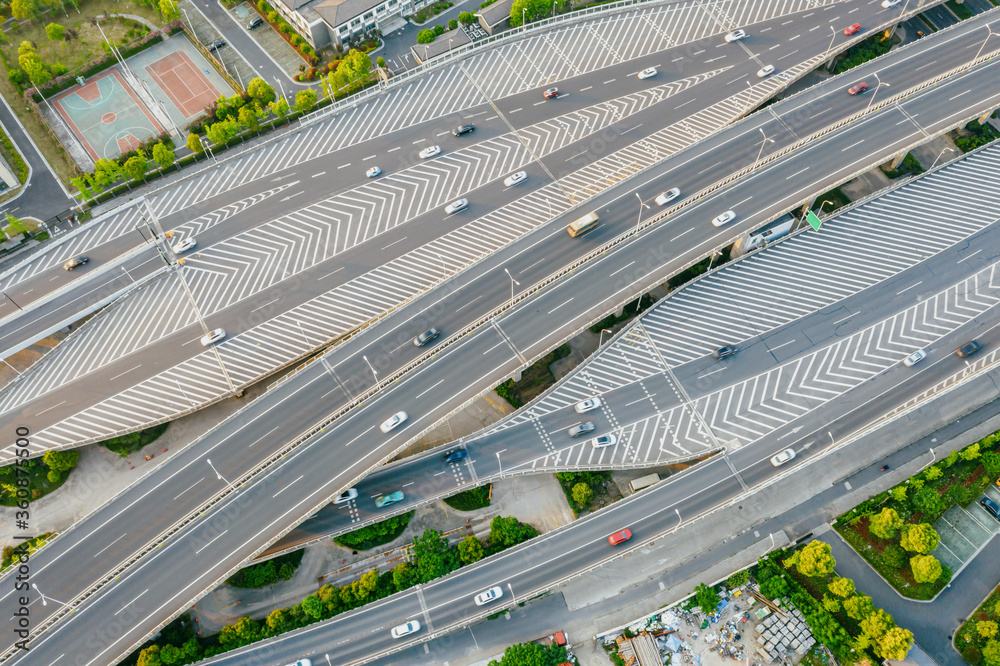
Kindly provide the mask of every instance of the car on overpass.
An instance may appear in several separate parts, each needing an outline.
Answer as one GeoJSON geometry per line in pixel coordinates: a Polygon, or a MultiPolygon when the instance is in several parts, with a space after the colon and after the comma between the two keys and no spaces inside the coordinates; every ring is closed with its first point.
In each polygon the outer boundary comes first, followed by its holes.
{"type": "Polygon", "coordinates": [[[789,448],[771,457],[770,462],[774,467],[778,467],[786,463],[795,458],[795,450],[789,448]]]}
{"type": "Polygon", "coordinates": [[[593,422],[585,422],[583,423],[578,423],[568,428],[566,433],[571,437],[576,437],[593,432],[597,428],[593,422]]]}
{"type": "Polygon", "coordinates": [[[79,266],[86,264],[89,260],[89,258],[85,256],[79,256],[68,259],[63,265],[63,269],[68,271],[74,269],[79,266]]]}
{"type": "Polygon", "coordinates": [[[593,397],[577,403],[574,408],[577,413],[585,413],[601,407],[602,403],[600,399],[601,398],[593,397]]]}
{"type": "Polygon", "coordinates": [[[733,355],[737,353],[738,349],[735,345],[725,345],[713,351],[713,355],[715,359],[722,359],[733,355]]]}
{"type": "Polygon", "coordinates": [[[512,174],[504,180],[504,185],[508,187],[517,185],[526,180],[527,176],[526,171],[519,171],[512,174]]]}
{"type": "Polygon", "coordinates": [[[639,72],[637,76],[640,80],[644,80],[656,76],[657,72],[656,67],[649,67],[639,72]]]}
{"type": "Polygon", "coordinates": [[[398,639],[417,632],[421,629],[421,623],[417,620],[411,620],[405,624],[394,627],[391,631],[392,638],[398,639]]]}
{"type": "Polygon", "coordinates": [[[469,203],[467,198],[461,198],[449,204],[445,207],[445,212],[450,215],[459,212],[468,208],[469,203]]]}
{"type": "Polygon", "coordinates": [[[959,357],[964,358],[974,355],[981,349],[981,345],[977,340],[972,340],[961,347],[955,352],[959,357]]]}
{"type": "Polygon", "coordinates": [[[724,38],[727,43],[732,43],[743,39],[748,35],[743,29],[739,29],[726,34],[724,38]]]}
{"type": "Polygon", "coordinates": [[[469,133],[473,132],[475,128],[473,124],[464,124],[452,130],[452,134],[457,137],[469,133]]]}
{"type": "Polygon", "coordinates": [[[210,330],[208,333],[201,337],[200,342],[203,346],[208,346],[224,338],[226,334],[225,330],[221,328],[210,330]]]}
{"type": "Polygon", "coordinates": [[[451,451],[445,454],[444,459],[446,463],[458,462],[467,458],[468,456],[468,450],[463,448],[459,448],[451,451]]]}
{"type": "Polygon", "coordinates": [[[769,64],[757,71],[756,76],[759,78],[764,78],[768,76],[773,73],[775,69],[774,65],[769,64]]]}
{"type": "Polygon", "coordinates": [[[419,157],[423,159],[427,159],[438,155],[441,151],[440,147],[436,145],[430,146],[424,149],[419,152],[419,157]]]}
{"type": "Polygon", "coordinates": [[[397,491],[381,496],[374,501],[377,508],[382,508],[399,502],[404,499],[404,493],[401,491],[397,491]]]}
{"type": "Polygon", "coordinates": [[[899,4],[903,0],[883,0],[880,6],[884,9],[888,9],[893,7],[899,4]]]}
{"type": "Polygon", "coordinates": [[[190,236],[177,241],[172,247],[172,249],[175,254],[181,254],[196,247],[197,243],[195,237],[190,236]]]}
{"type": "Polygon", "coordinates": [[[342,504],[350,501],[358,497],[358,491],[353,488],[349,488],[344,491],[335,497],[334,501],[332,502],[336,505],[342,504]]]}
{"type": "Polygon", "coordinates": [[[414,345],[418,347],[424,346],[435,339],[440,336],[440,331],[436,328],[431,328],[417,336],[414,340],[414,345]]]}
{"type": "Polygon", "coordinates": [[[677,198],[680,194],[680,189],[675,187],[662,193],[654,198],[654,202],[659,205],[662,206],[677,198]]]}
{"type": "Polygon", "coordinates": [[[733,210],[729,210],[715,217],[711,222],[712,225],[716,227],[720,227],[732,221],[736,216],[735,212],[733,210]]]}
{"type": "Polygon", "coordinates": [[[408,417],[407,413],[404,411],[399,411],[380,425],[380,430],[384,433],[388,433],[406,421],[408,417]]]}
{"type": "Polygon", "coordinates": [[[854,34],[861,30],[861,23],[854,23],[846,28],[843,32],[844,36],[849,36],[854,34]]]}
{"type": "Polygon", "coordinates": [[[543,98],[548,99],[557,98],[559,94],[559,89],[555,87],[548,89],[543,92],[543,98]]]}
{"type": "Polygon", "coordinates": [[[376,177],[382,173],[382,170],[377,166],[373,166],[366,171],[366,177],[371,178],[376,177]]]}
{"type": "Polygon", "coordinates": [[[474,601],[477,606],[481,606],[490,603],[503,596],[503,592],[501,586],[495,586],[475,596],[474,601]]]}
{"type": "Polygon", "coordinates": [[[630,529],[626,528],[617,532],[616,532],[608,537],[609,545],[616,546],[629,540],[632,536],[630,529]]]}
{"type": "Polygon", "coordinates": [[[868,90],[869,84],[863,81],[853,86],[848,89],[848,93],[851,95],[856,95],[868,90]]]}
{"type": "Polygon", "coordinates": [[[917,350],[903,360],[903,365],[907,367],[911,367],[917,363],[925,358],[927,354],[924,350],[917,350]]]}
{"type": "Polygon", "coordinates": [[[591,443],[593,448],[603,448],[613,446],[617,444],[618,440],[617,436],[613,434],[607,434],[592,438],[591,443]]]}

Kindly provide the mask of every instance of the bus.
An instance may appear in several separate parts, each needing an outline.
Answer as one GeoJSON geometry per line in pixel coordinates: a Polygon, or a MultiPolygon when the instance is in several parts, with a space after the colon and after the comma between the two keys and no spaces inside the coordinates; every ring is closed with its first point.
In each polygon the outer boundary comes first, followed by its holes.
{"type": "Polygon", "coordinates": [[[596,212],[591,212],[568,225],[567,230],[571,237],[576,237],[592,229],[597,226],[599,219],[596,212]]]}

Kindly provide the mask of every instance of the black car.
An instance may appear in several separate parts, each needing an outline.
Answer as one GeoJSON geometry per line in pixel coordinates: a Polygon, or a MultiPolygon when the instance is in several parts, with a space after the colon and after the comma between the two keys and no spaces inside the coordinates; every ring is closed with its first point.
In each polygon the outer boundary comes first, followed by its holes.
{"type": "Polygon", "coordinates": [[[472,132],[475,128],[473,124],[466,124],[458,127],[452,130],[453,136],[460,136],[472,132]]]}
{"type": "Polygon", "coordinates": [[[464,459],[468,457],[468,450],[463,448],[459,448],[451,451],[445,454],[444,459],[446,463],[456,462],[464,459]]]}
{"type": "Polygon", "coordinates": [[[963,358],[971,356],[980,350],[981,346],[977,341],[973,340],[964,345],[956,352],[958,356],[963,358]]]}
{"type": "Polygon", "coordinates": [[[261,16],[256,17],[247,24],[247,28],[250,30],[254,30],[264,24],[264,20],[261,16]]]}
{"type": "Polygon", "coordinates": [[[77,267],[85,264],[89,261],[88,257],[84,256],[79,256],[67,260],[63,265],[64,270],[72,270],[77,267]]]}
{"type": "Polygon", "coordinates": [[[1000,505],[999,507],[995,501],[985,497],[979,501],[981,505],[990,515],[992,515],[995,519],[1000,520],[1000,505]]]}
{"type": "Polygon", "coordinates": [[[209,48],[208,50],[212,52],[218,51],[222,47],[226,46],[226,42],[220,39],[215,41],[209,48]]]}
{"type": "Polygon", "coordinates": [[[431,341],[435,339],[440,335],[440,331],[436,328],[432,328],[427,331],[417,336],[414,340],[414,345],[420,347],[424,346],[431,341]]]}
{"type": "Polygon", "coordinates": [[[738,351],[737,347],[730,345],[726,345],[719,348],[713,352],[714,359],[721,359],[730,356],[734,355],[738,351]]]}

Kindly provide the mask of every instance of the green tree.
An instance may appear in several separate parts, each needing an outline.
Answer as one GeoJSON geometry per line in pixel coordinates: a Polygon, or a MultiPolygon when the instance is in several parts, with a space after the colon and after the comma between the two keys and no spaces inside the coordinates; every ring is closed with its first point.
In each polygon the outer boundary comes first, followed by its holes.
{"type": "Polygon", "coordinates": [[[595,494],[589,485],[585,483],[577,483],[572,488],[571,494],[573,502],[582,507],[588,507],[595,494]]]}
{"type": "Polygon", "coordinates": [[[1000,453],[992,452],[985,452],[981,457],[981,461],[988,476],[994,478],[1000,476],[1000,453]]]}
{"type": "Polygon", "coordinates": [[[882,553],[882,560],[889,566],[897,569],[902,567],[906,564],[907,558],[906,552],[899,546],[895,544],[891,544],[886,546],[882,553]]]}
{"type": "Polygon", "coordinates": [[[977,442],[962,450],[959,454],[961,459],[965,461],[972,461],[978,459],[981,455],[980,444],[977,442]]]}
{"type": "Polygon", "coordinates": [[[493,660],[489,662],[488,666],[555,666],[567,661],[568,657],[565,646],[548,645],[544,646],[534,643],[525,643],[508,647],[500,661],[493,660]]]}
{"type": "Polygon", "coordinates": [[[456,30],[458,27],[458,21],[455,19],[451,19],[448,23],[448,30],[456,30]]]}
{"type": "Polygon", "coordinates": [[[123,166],[124,171],[134,180],[144,180],[149,164],[148,160],[141,153],[133,156],[128,159],[123,166]]]}
{"type": "Polygon", "coordinates": [[[910,559],[910,565],[914,580],[918,583],[931,583],[937,580],[942,574],[942,567],[939,561],[933,555],[916,555],[910,559]]]}
{"type": "Polygon", "coordinates": [[[290,109],[287,100],[284,98],[280,98],[268,105],[269,110],[282,121],[287,117],[290,109]]]}
{"type": "Polygon", "coordinates": [[[880,513],[870,516],[869,521],[869,528],[872,533],[879,538],[888,540],[893,538],[903,524],[902,520],[895,509],[888,507],[884,507],[880,513]]]}
{"type": "Polygon", "coordinates": [[[301,605],[303,612],[310,617],[318,621],[323,615],[324,610],[323,605],[316,594],[311,594],[302,599],[301,605]]]}
{"type": "Polygon", "coordinates": [[[50,41],[61,41],[64,39],[65,29],[62,25],[55,23],[49,23],[45,29],[46,35],[50,41]]]}
{"type": "Polygon", "coordinates": [[[701,609],[703,613],[708,614],[714,613],[719,603],[719,598],[714,588],[702,583],[695,587],[695,602],[701,609]]]}
{"type": "Polygon", "coordinates": [[[475,16],[471,12],[465,11],[459,13],[458,17],[458,21],[463,25],[470,25],[476,22],[475,16]]]}
{"type": "Polygon", "coordinates": [[[515,27],[522,25],[522,15],[528,23],[543,17],[551,14],[553,10],[558,11],[563,7],[561,0],[554,5],[546,0],[514,0],[511,11],[510,18],[510,26],[515,27]]]}
{"type": "Polygon", "coordinates": [[[745,569],[744,570],[738,571],[729,576],[725,581],[725,585],[728,590],[733,590],[747,583],[749,579],[749,571],[745,569]]]}
{"type": "Polygon", "coordinates": [[[845,599],[851,596],[855,593],[855,585],[851,579],[842,577],[836,577],[828,584],[828,590],[832,593],[840,597],[845,599]]]}
{"type": "Polygon", "coordinates": [[[826,611],[830,613],[834,613],[838,612],[841,608],[841,602],[837,599],[828,595],[824,595],[821,601],[822,606],[826,611]]]}
{"type": "Polygon", "coordinates": [[[997,623],[991,620],[982,620],[976,622],[976,632],[981,638],[987,640],[995,638],[998,632],[998,627],[997,623]]]}
{"type": "Polygon", "coordinates": [[[413,557],[416,563],[416,575],[419,582],[425,583],[442,576],[457,568],[458,564],[455,560],[454,553],[448,549],[447,541],[439,530],[427,529],[422,535],[414,540],[412,549],[413,557]]]}
{"type": "Polygon", "coordinates": [[[79,450],[65,450],[61,451],[49,450],[43,456],[42,461],[49,469],[59,472],[72,470],[77,464],[79,457],[79,450]]]}
{"type": "Polygon", "coordinates": [[[295,99],[295,108],[297,112],[304,113],[311,110],[315,106],[317,99],[317,94],[313,89],[310,88],[297,92],[295,99]]]}
{"type": "Polygon", "coordinates": [[[833,572],[836,563],[831,554],[831,547],[827,544],[817,540],[813,540],[803,548],[797,551],[788,559],[784,563],[786,567],[794,566],[802,575],[809,577],[826,576],[833,572]]]}
{"type": "Polygon", "coordinates": [[[347,76],[350,81],[354,81],[365,80],[370,76],[372,64],[369,56],[361,51],[351,49],[347,55],[341,62],[337,70],[347,76]]]}
{"type": "Polygon", "coordinates": [[[181,647],[183,658],[186,663],[192,663],[200,659],[202,655],[202,647],[195,636],[191,636],[181,647]]]}
{"type": "Polygon", "coordinates": [[[489,537],[490,545],[502,549],[511,547],[535,537],[540,533],[533,526],[522,523],[514,517],[495,516],[491,521],[490,525],[491,529],[489,537]]]}
{"type": "Polygon", "coordinates": [[[142,650],[136,662],[137,666],[161,666],[163,663],[160,656],[161,650],[160,646],[154,644],[142,650]]]}
{"type": "Polygon", "coordinates": [[[849,617],[860,623],[875,611],[875,609],[871,598],[863,595],[858,595],[847,599],[843,602],[843,606],[849,617]]]}
{"type": "Polygon", "coordinates": [[[899,485],[894,487],[889,490],[889,494],[893,499],[901,504],[905,503],[907,498],[907,494],[908,488],[904,485],[899,485]]]}
{"type": "Polygon", "coordinates": [[[159,12],[165,21],[169,22],[181,18],[180,12],[176,3],[174,0],[159,0],[158,7],[159,12]]]}
{"type": "Polygon", "coordinates": [[[877,609],[859,622],[861,630],[875,643],[890,630],[895,625],[890,615],[882,609],[877,609]]]}
{"type": "Polygon", "coordinates": [[[888,659],[900,661],[905,659],[913,642],[913,636],[910,631],[899,627],[893,627],[886,632],[876,643],[876,652],[884,659],[888,659]]]}
{"type": "Polygon", "coordinates": [[[439,24],[433,27],[433,30],[435,34],[435,36],[439,36],[445,33],[445,28],[439,24]]]}
{"type": "Polygon", "coordinates": [[[25,221],[8,213],[5,213],[6,225],[4,225],[4,229],[9,236],[15,236],[22,233],[30,233],[30,227],[25,221]]]}
{"type": "Polygon", "coordinates": [[[250,617],[245,616],[240,618],[234,623],[223,627],[219,634],[219,644],[225,646],[230,649],[251,643],[260,639],[262,634],[260,626],[258,622],[250,617]]]}
{"type": "Polygon", "coordinates": [[[436,36],[432,29],[424,29],[419,32],[417,36],[417,44],[427,44],[433,42],[436,36]]]}
{"type": "Polygon", "coordinates": [[[19,20],[28,20],[36,18],[40,13],[42,9],[40,0],[13,0],[10,6],[13,17],[19,20]]]}
{"type": "Polygon", "coordinates": [[[162,663],[166,666],[171,666],[174,664],[179,664],[183,662],[183,654],[180,648],[173,645],[167,644],[161,650],[160,656],[162,663]]]}
{"type": "Polygon", "coordinates": [[[397,591],[402,591],[412,586],[415,582],[415,574],[410,564],[406,562],[400,562],[392,571],[394,585],[397,591]]]}
{"type": "Polygon", "coordinates": [[[914,494],[912,500],[913,507],[918,510],[928,514],[937,514],[945,508],[945,502],[936,489],[928,486],[921,489],[914,494]]]}
{"type": "Polygon", "coordinates": [[[235,121],[229,120],[226,120],[214,123],[207,127],[206,134],[210,142],[214,144],[222,145],[227,143],[239,133],[239,126],[235,121]]]}
{"type": "Polygon", "coordinates": [[[950,468],[960,459],[960,455],[958,451],[953,450],[949,454],[944,460],[943,463],[946,467],[950,468]]]}
{"type": "Polygon", "coordinates": [[[259,133],[260,129],[259,118],[259,112],[256,107],[244,106],[238,112],[239,123],[255,133],[259,133]]]}
{"type": "Polygon", "coordinates": [[[932,481],[939,478],[944,474],[938,465],[933,465],[928,467],[924,473],[925,477],[928,481],[932,481]]]}
{"type": "Polygon", "coordinates": [[[478,561],[483,558],[484,554],[482,545],[478,538],[473,535],[469,535],[458,544],[458,549],[461,560],[464,564],[470,564],[478,561]]]}
{"type": "Polygon", "coordinates": [[[258,77],[251,80],[247,88],[247,92],[258,108],[262,110],[268,108],[269,105],[276,100],[276,94],[273,87],[261,78],[258,77]]]}
{"type": "Polygon", "coordinates": [[[376,60],[376,66],[383,69],[386,68],[386,63],[383,57],[382,56],[378,56],[376,60]]]}
{"type": "Polygon", "coordinates": [[[921,523],[916,525],[910,524],[904,525],[901,531],[900,546],[908,551],[923,554],[932,552],[937,546],[939,542],[939,536],[929,523],[921,523]]]}
{"type": "Polygon", "coordinates": [[[295,571],[296,567],[289,562],[285,562],[279,567],[278,572],[278,576],[281,580],[286,581],[291,580],[294,576],[295,571]]]}
{"type": "Polygon", "coordinates": [[[94,181],[102,188],[107,188],[122,178],[124,174],[121,167],[116,161],[104,158],[95,161],[95,169],[93,177],[94,181]]]}
{"type": "Polygon", "coordinates": [[[265,620],[265,625],[268,635],[275,636],[290,630],[293,626],[290,620],[288,609],[283,608],[279,608],[272,611],[265,620]]]}
{"type": "Polygon", "coordinates": [[[59,484],[63,477],[62,473],[56,470],[49,470],[46,475],[47,480],[52,484],[59,484]]]}
{"type": "Polygon", "coordinates": [[[1000,666],[1000,641],[991,638],[982,649],[982,654],[983,662],[988,666],[1000,666]]]}
{"type": "Polygon", "coordinates": [[[163,169],[170,167],[175,163],[176,159],[174,152],[170,150],[167,146],[162,143],[158,143],[153,146],[152,153],[153,160],[163,169]]]}
{"type": "MultiPolygon", "coordinates": [[[[204,146],[202,143],[199,135],[194,133],[189,133],[186,142],[186,147],[194,153],[199,154],[204,151],[204,146]]],[[[155,159],[155,152],[154,157],[155,159]]]]}
{"type": "MultiPolygon", "coordinates": [[[[36,86],[42,85],[51,80],[52,76],[49,66],[45,63],[42,60],[31,43],[27,41],[22,41],[18,50],[18,62],[21,68],[29,78],[32,83],[36,86]]],[[[21,0],[14,0],[15,5],[21,0]]]]}

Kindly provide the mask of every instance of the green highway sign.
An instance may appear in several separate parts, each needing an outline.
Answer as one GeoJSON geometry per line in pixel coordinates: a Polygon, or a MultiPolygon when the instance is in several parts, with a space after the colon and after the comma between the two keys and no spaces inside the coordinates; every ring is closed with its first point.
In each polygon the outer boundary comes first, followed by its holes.
{"type": "Polygon", "coordinates": [[[806,218],[807,222],[811,225],[813,229],[818,231],[822,223],[820,219],[810,210],[807,214],[806,218]]]}

